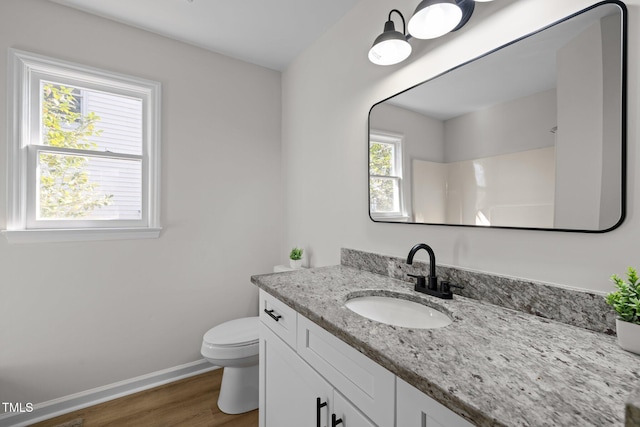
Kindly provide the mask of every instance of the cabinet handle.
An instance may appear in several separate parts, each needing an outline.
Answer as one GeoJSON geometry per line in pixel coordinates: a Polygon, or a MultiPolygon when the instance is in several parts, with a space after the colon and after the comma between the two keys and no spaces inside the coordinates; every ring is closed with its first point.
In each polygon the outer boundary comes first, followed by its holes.
{"type": "Polygon", "coordinates": [[[319,396],[316,400],[317,408],[317,427],[321,427],[321,408],[327,406],[327,402],[321,402],[321,398],[319,396]]]}
{"type": "Polygon", "coordinates": [[[274,311],[273,309],[269,310],[268,311],[265,307],[264,312],[267,314],[277,322],[283,316],[279,315],[273,315],[274,311]]]}
{"type": "Polygon", "coordinates": [[[335,427],[343,422],[341,418],[339,419],[335,419],[337,418],[335,414],[332,414],[332,427],[335,427]]]}

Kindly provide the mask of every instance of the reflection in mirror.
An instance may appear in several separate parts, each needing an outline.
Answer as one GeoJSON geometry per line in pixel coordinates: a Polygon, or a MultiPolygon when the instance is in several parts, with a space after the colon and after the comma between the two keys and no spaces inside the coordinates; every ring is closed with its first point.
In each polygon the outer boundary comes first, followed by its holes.
{"type": "Polygon", "coordinates": [[[526,228],[574,231],[608,231],[621,224],[624,214],[625,42],[626,8],[616,0],[599,4],[374,105],[369,114],[369,167],[370,215],[373,220],[455,225],[526,228]]]}

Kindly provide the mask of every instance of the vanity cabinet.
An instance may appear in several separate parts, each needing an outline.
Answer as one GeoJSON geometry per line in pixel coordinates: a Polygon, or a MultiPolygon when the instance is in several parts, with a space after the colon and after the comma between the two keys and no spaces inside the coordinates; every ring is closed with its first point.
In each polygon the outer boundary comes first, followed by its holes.
{"type": "Polygon", "coordinates": [[[260,427],[280,427],[313,426],[317,416],[320,415],[323,427],[327,425],[328,413],[328,403],[332,398],[333,390],[331,386],[300,358],[263,324],[260,324],[260,337],[260,427]],[[316,403],[319,398],[320,404],[316,403]],[[320,405],[327,402],[325,406],[320,405]]]}
{"type": "Polygon", "coordinates": [[[301,426],[334,427],[377,427],[368,419],[267,327],[262,322],[260,326],[261,384],[260,427],[297,427],[301,426]]]}
{"type": "Polygon", "coordinates": [[[333,427],[332,416],[336,415],[335,425],[342,427],[363,427],[390,426],[394,424],[395,404],[395,375],[346,344],[265,292],[260,291],[260,427],[309,426],[333,427]]]}
{"type": "Polygon", "coordinates": [[[403,380],[397,377],[397,422],[396,427],[474,427],[471,423],[462,418],[403,380]]]}
{"type": "MultiPolygon", "coordinates": [[[[338,392],[334,390],[333,412],[336,414],[336,420],[342,420],[342,424],[338,424],[338,427],[344,426],[355,427],[375,427],[377,426],[366,417],[338,392]]],[[[330,419],[328,425],[331,427],[335,427],[332,424],[332,420],[330,419]]]]}
{"type": "Polygon", "coordinates": [[[297,354],[311,366],[336,389],[372,421],[378,426],[390,426],[394,425],[395,401],[395,375],[387,369],[376,363],[344,342],[303,316],[298,314],[296,349],[297,354]]]}
{"type": "Polygon", "coordinates": [[[298,427],[302,426],[331,427],[421,427],[425,425],[437,427],[471,427],[469,423],[407,383],[398,378],[392,373],[270,295],[260,290],[260,404],[259,427],[298,427]]]}

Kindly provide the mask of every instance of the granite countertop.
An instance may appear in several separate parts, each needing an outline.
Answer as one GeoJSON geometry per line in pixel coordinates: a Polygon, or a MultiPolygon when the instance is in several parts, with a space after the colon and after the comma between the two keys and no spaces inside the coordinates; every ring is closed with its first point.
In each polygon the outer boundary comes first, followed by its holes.
{"type": "MultiPolygon", "coordinates": [[[[252,282],[453,411],[480,426],[624,426],[625,401],[637,399],[640,382],[640,357],[619,348],[614,337],[456,295],[453,300],[443,300],[415,292],[410,283],[341,265],[254,276],[252,282]],[[448,314],[455,322],[442,329],[408,329],[375,322],[355,314],[343,305],[347,299],[359,295],[395,295],[430,305],[448,314]]],[[[633,404],[627,413],[637,413],[633,404]]]]}

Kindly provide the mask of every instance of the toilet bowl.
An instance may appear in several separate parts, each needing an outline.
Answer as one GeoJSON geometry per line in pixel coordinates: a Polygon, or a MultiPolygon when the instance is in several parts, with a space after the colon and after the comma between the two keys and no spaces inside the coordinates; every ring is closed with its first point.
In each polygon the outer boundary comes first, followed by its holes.
{"type": "Polygon", "coordinates": [[[225,322],[209,330],[204,334],[201,350],[202,356],[211,363],[224,368],[223,375],[218,402],[218,406],[221,411],[228,414],[238,414],[258,408],[258,387],[259,379],[258,362],[259,346],[258,342],[259,326],[259,317],[246,317],[225,322]]]}

